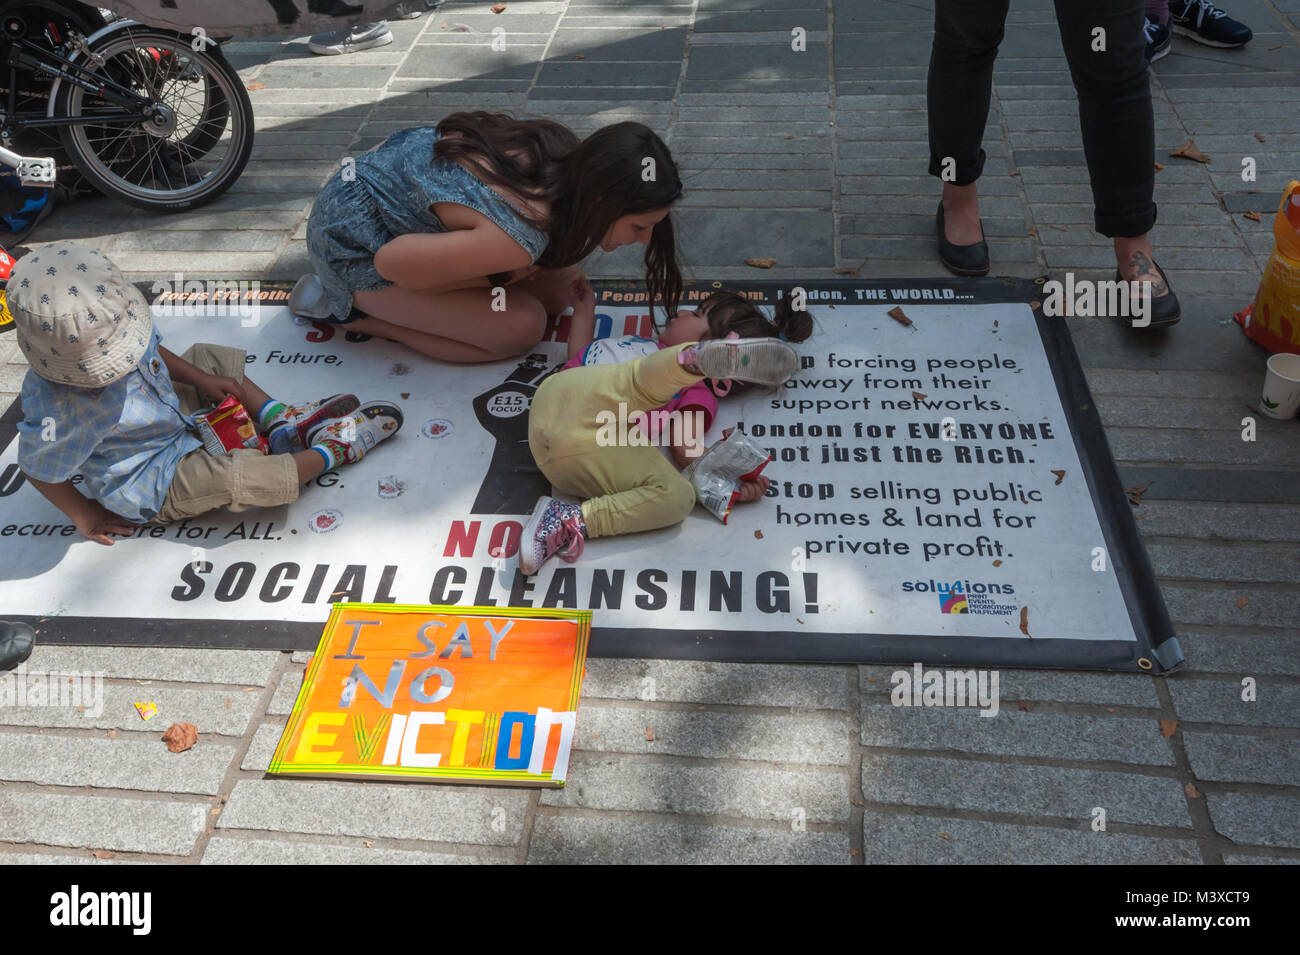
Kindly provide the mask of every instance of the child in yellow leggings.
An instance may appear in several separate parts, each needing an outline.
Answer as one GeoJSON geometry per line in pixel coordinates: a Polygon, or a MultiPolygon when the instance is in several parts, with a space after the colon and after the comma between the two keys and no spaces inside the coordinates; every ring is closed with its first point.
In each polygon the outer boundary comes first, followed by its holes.
{"type": "MultiPolygon", "coordinates": [[[[695,488],[678,471],[702,451],[702,439],[717,409],[717,399],[738,391],[737,381],[776,386],[786,381],[797,366],[797,354],[786,342],[806,340],[813,324],[808,312],[795,312],[783,296],[772,322],[741,295],[715,292],[696,311],[680,310],[656,341],[628,336],[594,342],[594,297],[583,279],[574,284],[574,309],[566,368],[542,382],[530,409],[529,444],[538,466],[557,491],[585,499],[579,506],[543,496],[522,533],[520,565],[523,574],[534,574],[551,555],[575,561],[586,538],[641,532],[679,523],[695,505],[695,488]],[[656,447],[661,424],[666,423],[672,463],[656,447]]],[[[753,501],[767,493],[766,477],[742,486],[739,501],[753,501]]]]}

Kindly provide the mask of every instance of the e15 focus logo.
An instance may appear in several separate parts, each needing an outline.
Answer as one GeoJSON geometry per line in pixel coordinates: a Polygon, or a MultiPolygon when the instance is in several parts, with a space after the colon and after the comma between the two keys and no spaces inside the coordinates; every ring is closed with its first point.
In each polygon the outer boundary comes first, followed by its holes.
{"type": "Polygon", "coordinates": [[[82,892],[75,883],[68,892],[56,892],[50,898],[51,907],[50,922],[53,926],[79,927],[84,926],[129,926],[135,936],[148,935],[151,930],[151,893],[147,891],[121,892],[82,892]]]}

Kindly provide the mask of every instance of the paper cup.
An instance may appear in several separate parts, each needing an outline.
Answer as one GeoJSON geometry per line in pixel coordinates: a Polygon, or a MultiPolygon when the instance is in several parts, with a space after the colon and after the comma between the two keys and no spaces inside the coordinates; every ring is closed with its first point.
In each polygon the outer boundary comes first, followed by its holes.
{"type": "Polygon", "coordinates": [[[1269,358],[1259,406],[1260,412],[1272,418],[1287,419],[1295,417],[1300,409],[1300,355],[1289,353],[1276,353],[1269,358]]]}

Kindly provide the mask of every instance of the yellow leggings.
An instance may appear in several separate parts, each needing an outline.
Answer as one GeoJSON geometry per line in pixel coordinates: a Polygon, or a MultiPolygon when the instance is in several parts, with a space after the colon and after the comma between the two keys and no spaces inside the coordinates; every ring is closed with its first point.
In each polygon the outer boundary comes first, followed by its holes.
{"type": "Polygon", "coordinates": [[[695,505],[695,489],[657,447],[607,446],[599,444],[597,415],[606,411],[618,416],[620,401],[628,414],[655,409],[670,400],[678,392],[702,379],[677,363],[677,353],[689,343],[628,362],[611,365],[573,368],[548,377],[535,393],[530,410],[529,443],[538,466],[557,491],[583,498],[582,512],[588,538],[633,533],[673,525],[683,520],[695,505]]]}

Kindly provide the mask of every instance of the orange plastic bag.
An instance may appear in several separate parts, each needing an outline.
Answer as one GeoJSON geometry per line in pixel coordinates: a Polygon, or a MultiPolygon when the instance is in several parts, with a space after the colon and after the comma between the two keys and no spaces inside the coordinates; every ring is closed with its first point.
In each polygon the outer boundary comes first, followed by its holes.
{"type": "Polygon", "coordinates": [[[1273,352],[1300,353],[1300,181],[1291,181],[1286,189],[1274,219],[1275,244],[1253,303],[1234,316],[1249,338],[1273,352]]]}

